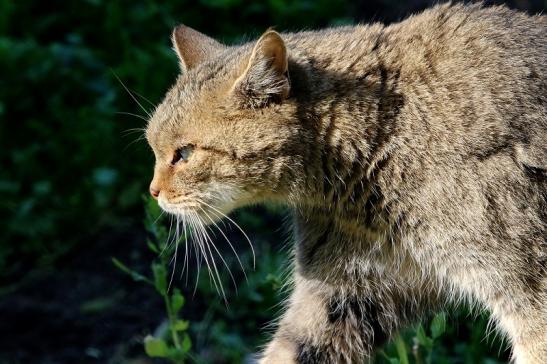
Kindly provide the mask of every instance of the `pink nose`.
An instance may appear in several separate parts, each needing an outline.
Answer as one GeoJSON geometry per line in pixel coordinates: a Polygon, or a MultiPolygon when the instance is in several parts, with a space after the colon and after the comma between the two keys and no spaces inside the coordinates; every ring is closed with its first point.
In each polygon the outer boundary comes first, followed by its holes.
{"type": "Polygon", "coordinates": [[[153,198],[157,199],[159,195],[160,191],[159,190],[154,188],[151,185],[149,191],[153,198]]]}

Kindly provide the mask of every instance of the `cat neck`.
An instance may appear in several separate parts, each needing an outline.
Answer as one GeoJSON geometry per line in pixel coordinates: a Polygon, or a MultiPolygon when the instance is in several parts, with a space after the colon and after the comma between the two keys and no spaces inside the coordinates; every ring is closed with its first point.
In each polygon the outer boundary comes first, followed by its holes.
{"type": "Polygon", "coordinates": [[[318,61],[302,56],[291,64],[290,68],[294,97],[297,101],[298,116],[302,124],[314,132],[314,142],[303,164],[306,176],[299,198],[291,199],[299,202],[300,211],[308,210],[310,214],[325,213],[341,221],[354,221],[356,216],[361,219],[359,224],[368,226],[377,225],[389,211],[390,204],[396,193],[396,172],[391,159],[397,148],[396,140],[399,124],[399,116],[405,101],[399,86],[400,72],[396,67],[385,62],[378,55],[370,53],[369,60],[362,61],[369,66],[361,70],[355,67],[346,73],[336,72],[328,68],[321,68],[318,61]]]}

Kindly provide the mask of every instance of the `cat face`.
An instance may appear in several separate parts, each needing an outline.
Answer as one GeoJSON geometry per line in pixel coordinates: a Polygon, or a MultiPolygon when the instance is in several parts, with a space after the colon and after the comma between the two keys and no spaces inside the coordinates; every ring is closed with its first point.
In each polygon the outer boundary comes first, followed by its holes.
{"type": "Polygon", "coordinates": [[[227,47],[185,26],[179,26],[173,32],[173,44],[179,58],[183,72],[160,105],[156,109],[147,127],[146,136],[156,158],[154,176],[149,189],[165,211],[181,216],[196,213],[205,221],[214,221],[234,208],[268,199],[277,199],[286,192],[291,169],[299,163],[295,146],[300,138],[301,129],[295,117],[295,105],[288,99],[289,83],[287,75],[287,56],[284,43],[279,34],[269,30],[253,46],[227,47]]]}

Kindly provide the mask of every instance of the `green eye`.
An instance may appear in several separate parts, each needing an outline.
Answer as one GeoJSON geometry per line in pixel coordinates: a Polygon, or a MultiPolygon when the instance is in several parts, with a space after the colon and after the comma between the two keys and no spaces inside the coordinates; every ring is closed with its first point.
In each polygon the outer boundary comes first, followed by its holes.
{"type": "Polygon", "coordinates": [[[180,148],[176,150],[172,160],[170,164],[174,165],[180,161],[183,160],[181,161],[187,162],[193,151],[194,147],[191,145],[187,145],[185,146],[180,148]]]}

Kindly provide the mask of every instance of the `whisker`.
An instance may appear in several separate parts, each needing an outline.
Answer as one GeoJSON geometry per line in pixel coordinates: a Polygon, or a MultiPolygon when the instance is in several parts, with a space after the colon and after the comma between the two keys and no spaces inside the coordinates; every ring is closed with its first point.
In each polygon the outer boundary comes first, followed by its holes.
{"type": "Polygon", "coordinates": [[[197,272],[196,279],[193,292],[193,296],[195,296],[197,290],[197,286],[198,286],[201,269],[202,255],[201,257],[199,246],[196,244],[195,229],[194,225],[192,221],[188,215],[188,222],[190,226],[190,230],[192,245],[193,248],[196,256],[196,262],[197,272]]]}
{"type": "Polygon", "coordinates": [[[178,215],[177,218],[177,229],[175,245],[175,249],[173,262],[173,266],[172,270],[171,275],[167,289],[167,291],[169,291],[171,287],[176,270],[176,266],[178,253],[179,237],[179,233],[178,228],[179,230],[180,219],[178,215]]]}
{"type": "MultiPolygon", "coordinates": [[[[207,227],[204,226],[204,231],[207,235],[209,237],[209,241],[210,243],[213,247],[226,267],[234,285],[234,287],[237,293],[237,285],[234,277],[229,266],[222,255],[219,251],[211,238],[207,232],[207,227]]],[[[210,220],[210,218],[204,210],[200,207],[201,211],[205,213],[208,217],[210,220]]],[[[237,255],[234,250],[234,252],[239,262],[239,258],[237,255]]],[[[225,236],[223,232],[219,229],[220,233],[225,236]]],[[[218,230],[218,225],[217,227],[215,223],[215,228],[216,226],[218,230]]],[[[240,264],[241,266],[241,261],[240,264]]]]}
{"type": "Polygon", "coordinates": [[[145,141],[146,139],[147,138],[143,135],[139,137],[126,145],[123,150],[125,152],[128,148],[134,144],[139,142],[141,141],[145,141]]]}
{"type": "Polygon", "coordinates": [[[227,219],[236,226],[246,239],[251,249],[253,257],[253,269],[257,268],[256,267],[256,257],[254,249],[250,239],[240,226],[232,219],[228,216],[219,210],[203,201],[199,201],[202,203],[206,206],[215,211],[222,216],[227,219]]]}
{"type": "Polygon", "coordinates": [[[166,250],[167,250],[168,246],[170,246],[171,242],[171,233],[173,222],[173,217],[174,216],[170,215],[170,223],[166,241],[162,249],[159,254],[159,256],[163,255],[166,250]]]}
{"type": "Polygon", "coordinates": [[[128,137],[132,135],[132,134],[139,133],[139,137],[145,136],[145,132],[139,128],[131,128],[133,129],[128,129],[124,131],[121,132],[123,138],[124,137],[128,137]]]}
{"type": "MultiPolygon", "coordinates": [[[[178,242],[180,234],[180,223],[179,216],[176,216],[175,234],[174,235],[173,239],[171,239],[170,245],[173,244],[175,244],[175,249],[178,242]]],[[[176,257],[172,256],[169,262],[169,265],[171,265],[176,258],[176,257]]],[[[168,247],[167,251],[169,252],[170,250],[168,247]]]]}
{"type": "Polygon", "coordinates": [[[135,91],[132,92],[135,94],[152,106],[154,109],[156,106],[156,104],[151,101],[147,98],[141,94],[135,91]]]}
{"type": "Polygon", "coordinates": [[[211,262],[213,266],[213,270],[216,275],[219,287],[223,297],[225,304],[229,304],[226,298],[226,294],[224,291],[224,287],[222,283],[216,262],[212,251],[211,250],[211,245],[215,249],[217,253],[226,266],[235,285],[235,281],[226,262],[212,241],[204,227],[202,222],[198,219],[200,224],[199,226],[202,232],[203,236],[205,240],[205,246],[209,252],[211,258],[211,262]]]}
{"type": "Polygon", "coordinates": [[[221,234],[229,245],[235,256],[239,264],[242,269],[242,271],[246,280],[247,282],[248,280],[247,275],[244,267],[241,261],[237,252],[227,236],[226,235],[218,225],[207,213],[204,209],[200,207],[201,210],[207,217],[221,234]]]}
{"type": "Polygon", "coordinates": [[[186,230],[187,229],[186,222],[186,218],[183,214],[182,218],[183,220],[183,227],[185,246],[185,255],[182,269],[180,278],[181,280],[184,273],[186,269],[185,285],[186,284],[187,286],[188,282],[188,271],[189,259],[188,242],[186,230]]]}
{"type": "Polygon", "coordinates": [[[198,238],[198,243],[204,259],[208,268],[208,270],[209,276],[219,295],[221,294],[220,291],[219,287],[217,284],[216,279],[212,272],[207,253],[203,236],[198,224],[197,216],[193,215],[191,215],[194,222],[194,226],[196,227],[196,235],[198,238]]]}
{"type": "MultiPolygon", "coordinates": [[[[221,294],[225,302],[227,302],[226,295],[222,285],[222,283],[218,269],[210,246],[215,244],[209,244],[210,238],[204,228],[203,223],[200,219],[196,212],[195,216],[198,223],[198,227],[201,233],[204,240],[203,241],[204,245],[207,249],[210,255],[211,263],[213,267],[213,271],[216,276],[220,290],[219,294],[221,294]]],[[[210,265],[208,265],[208,266],[210,270],[210,265]]]]}
{"type": "Polygon", "coordinates": [[[111,71],[113,74],[130,96],[138,105],[145,113],[149,117],[151,117],[150,113],[146,110],[138,100],[129,89],[118,76],[114,71],[115,70],[111,70],[111,71]]]}
{"type": "MultiPolygon", "coordinates": [[[[116,114],[125,115],[133,116],[145,121],[146,122],[148,122],[150,120],[144,117],[144,116],[129,112],[125,112],[117,111],[116,114]]],[[[127,129],[130,130],[140,130],[144,131],[144,129],[138,128],[134,129],[127,129]]]]}
{"type": "Polygon", "coordinates": [[[155,220],[153,223],[154,224],[156,224],[163,215],[164,215],[165,211],[163,210],[162,209],[159,215],[155,220]]]}

